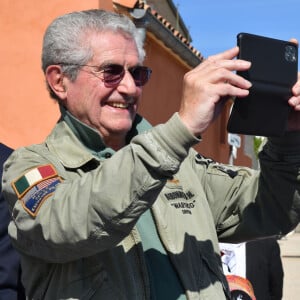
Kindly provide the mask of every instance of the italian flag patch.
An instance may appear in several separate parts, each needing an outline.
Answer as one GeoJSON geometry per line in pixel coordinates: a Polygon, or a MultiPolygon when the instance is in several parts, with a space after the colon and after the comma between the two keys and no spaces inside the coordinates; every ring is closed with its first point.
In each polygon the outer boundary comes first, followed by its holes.
{"type": "Polygon", "coordinates": [[[45,201],[49,197],[54,193],[58,184],[61,183],[61,179],[52,165],[48,164],[49,165],[43,165],[30,170],[16,180],[12,182],[12,186],[21,202],[23,207],[31,216],[35,217],[37,214],[41,206],[45,201]]]}
{"type": "Polygon", "coordinates": [[[49,178],[53,177],[58,176],[56,171],[52,165],[48,164],[48,165],[39,166],[39,167],[32,169],[17,179],[12,183],[12,185],[19,199],[32,187],[38,183],[49,178]]]}

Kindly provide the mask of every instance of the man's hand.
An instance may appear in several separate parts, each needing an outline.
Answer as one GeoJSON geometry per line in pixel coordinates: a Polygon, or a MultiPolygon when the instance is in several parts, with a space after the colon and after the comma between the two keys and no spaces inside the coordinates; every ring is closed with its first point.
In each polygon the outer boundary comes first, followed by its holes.
{"type": "Polygon", "coordinates": [[[179,114],[180,118],[190,131],[196,136],[203,133],[220,112],[225,102],[231,97],[244,97],[248,95],[251,83],[235,73],[234,71],[243,71],[250,68],[251,63],[243,60],[235,59],[239,51],[238,46],[216,55],[211,56],[189,72],[185,74],[183,84],[183,92],[179,114]]]}

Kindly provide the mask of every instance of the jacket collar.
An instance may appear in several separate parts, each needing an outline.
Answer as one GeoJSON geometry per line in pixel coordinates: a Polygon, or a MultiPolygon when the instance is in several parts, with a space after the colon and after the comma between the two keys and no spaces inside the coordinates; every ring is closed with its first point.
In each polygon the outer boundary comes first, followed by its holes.
{"type": "MultiPolygon", "coordinates": [[[[114,150],[106,146],[100,135],[99,135],[97,131],[78,120],[62,107],[60,107],[61,113],[61,117],[51,133],[47,138],[46,143],[50,151],[55,152],[63,165],[69,168],[77,168],[82,166],[92,160],[103,160],[112,156],[115,152],[114,150]]],[[[134,121],[132,128],[127,136],[127,145],[134,136],[152,127],[145,119],[138,115],[137,115],[134,121]]]]}

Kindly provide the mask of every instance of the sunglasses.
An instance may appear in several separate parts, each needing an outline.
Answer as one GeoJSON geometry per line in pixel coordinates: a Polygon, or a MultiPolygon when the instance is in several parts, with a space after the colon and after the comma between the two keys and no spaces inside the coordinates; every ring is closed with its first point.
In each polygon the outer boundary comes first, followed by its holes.
{"type": "MultiPolygon", "coordinates": [[[[122,65],[114,64],[110,64],[102,67],[89,65],[70,64],[66,63],[58,63],[64,65],[73,65],[75,66],[97,68],[92,73],[97,77],[103,81],[105,86],[109,88],[113,88],[117,86],[121,82],[125,75],[126,70],[122,65]],[[100,76],[101,73],[101,78],[100,76]]],[[[142,86],[146,84],[150,78],[152,71],[151,69],[145,66],[136,66],[127,69],[131,75],[134,81],[136,86],[142,86]]]]}

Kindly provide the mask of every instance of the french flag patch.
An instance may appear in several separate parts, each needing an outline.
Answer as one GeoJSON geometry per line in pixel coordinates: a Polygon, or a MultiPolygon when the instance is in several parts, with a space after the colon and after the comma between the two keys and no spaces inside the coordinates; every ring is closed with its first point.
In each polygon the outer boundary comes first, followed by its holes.
{"type": "Polygon", "coordinates": [[[36,216],[39,209],[43,202],[55,191],[56,187],[61,181],[61,180],[56,171],[52,165],[48,164],[30,170],[16,180],[12,182],[12,186],[15,191],[25,210],[32,216],[36,216]]]}

